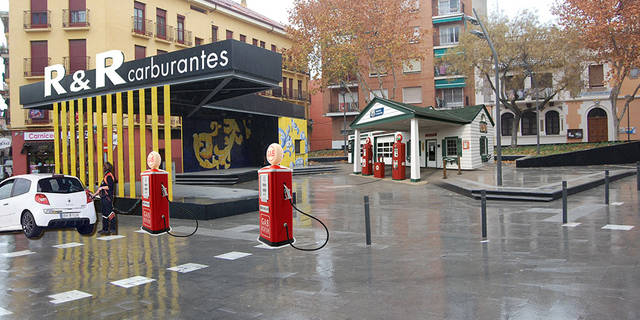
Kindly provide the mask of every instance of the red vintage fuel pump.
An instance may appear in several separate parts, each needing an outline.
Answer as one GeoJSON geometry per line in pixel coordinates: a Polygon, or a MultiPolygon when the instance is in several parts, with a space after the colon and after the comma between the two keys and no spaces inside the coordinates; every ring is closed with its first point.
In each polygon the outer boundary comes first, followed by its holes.
{"type": "Polygon", "coordinates": [[[292,169],[279,165],[283,157],[283,150],[280,145],[275,143],[270,145],[267,151],[267,160],[271,165],[258,170],[259,192],[259,225],[260,235],[258,240],[267,245],[275,247],[286,245],[293,242],[292,217],[292,206],[289,200],[291,199],[292,177],[292,169]]]}
{"type": "Polygon", "coordinates": [[[373,154],[372,152],[373,148],[370,137],[367,137],[366,140],[365,144],[363,145],[362,164],[362,175],[372,175],[373,173],[373,162],[372,160],[373,154]]]}
{"type": "Polygon", "coordinates": [[[393,146],[392,161],[392,180],[402,180],[406,179],[406,150],[405,152],[406,145],[402,141],[402,134],[398,133],[396,136],[396,141],[393,146]]]}
{"type": "Polygon", "coordinates": [[[385,164],[383,158],[379,156],[378,159],[378,161],[374,163],[374,177],[379,178],[384,178],[385,176],[385,164]]]}
{"type": "Polygon", "coordinates": [[[153,151],[148,155],[147,162],[150,169],[141,173],[142,197],[142,230],[146,231],[152,234],[157,234],[166,232],[170,230],[169,219],[169,203],[167,191],[168,181],[168,172],[158,169],[161,162],[161,158],[159,153],[153,151]]]}

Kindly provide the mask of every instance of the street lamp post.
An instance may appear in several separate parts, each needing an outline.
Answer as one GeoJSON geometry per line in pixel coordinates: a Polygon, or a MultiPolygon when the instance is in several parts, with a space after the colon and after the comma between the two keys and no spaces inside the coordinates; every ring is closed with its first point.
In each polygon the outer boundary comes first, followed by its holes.
{"type": "Polygon", "coordinates": [[[472,34],[486,39],[492,52],[495,63],[495,80],[496,110],[495,114],[496,116],[496,141],[497,147],[496,154],[497,162],[496,160],[497,168],[497,186],[502,186],[502,161],[501,138],[501,126],[500,103],[499,96],[500,98],[499,69],[499,62],[497,53],[487,31],[479,18],[475,9],[473,9],[475,19],[469,19],[470,23],[481,26],[482,33],[472,30],[472,34]]]}
{"type": "MultiPolygon", "coordinates": [[[[348,156],[347,143],[347,134],[346,108],[346,95],[344,91],[342,91],[343,101],[343,131],[344,143],[343,147],[345,156],[348,156]]],[[[343,89],[347,89],[344,87],[344,83],[341,79],[340,84],[343,89]]],[[[339,97],[338,100],[338,106],[340,106],[339,101],[339,97]]]]}

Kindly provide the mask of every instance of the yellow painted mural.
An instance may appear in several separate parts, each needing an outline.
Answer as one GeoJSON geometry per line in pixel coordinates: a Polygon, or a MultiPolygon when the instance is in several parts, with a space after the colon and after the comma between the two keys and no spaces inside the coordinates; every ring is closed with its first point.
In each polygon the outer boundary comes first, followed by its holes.
{"type": "Polygon", "coordinates": [[[296,119],[285,117],[280,117],[278,121],[279,142],[284,151],[284,157],[282,163],[282,165],[292,168],[306,167],[308,163],[308,148],[307,121],[303,119],[296,119]]]}
{"type": "Polygon", "coordinates": [[[211,121],[210,126],[211,132],[193,134],[193,145],[196,158],[201,167],[209,169],[227,169],[231,167],[231,152],[234,146],[243,144],[244,139],[250,139],[251,135],[251,131],[245,119],[240,122],[244,128],[245,136],[241,133],[241,128],[236,119],[224,119],[222,123],[218,121],[211,121]],[[220,148],[214,144],[214,138],[220,134],[220,128],[224,136],[224,147],[220,148]]]}

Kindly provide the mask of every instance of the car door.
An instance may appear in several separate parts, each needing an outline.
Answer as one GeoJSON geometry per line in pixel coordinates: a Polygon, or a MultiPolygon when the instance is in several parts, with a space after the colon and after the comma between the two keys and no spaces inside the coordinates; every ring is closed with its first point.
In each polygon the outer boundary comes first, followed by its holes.
{"type": "Polygon", "coordinates": [[[9,229],[15,225],[9,220],[13,210],[11,195],[12,190],[15,179],[9,179],[11,180],[6,180],[0,184],[0,230],[11,230],[9,229]]]}
{"type": "Polygon", "coordinates": [[[21,178],[16,178],[14,183],[10,200],[11,202],[10,206],[11,208],[11,212],[8,217],[9,223],[15,225],[21,225],[20,219],[21,217],[21,213],[26,209],[31,211],[35,215],[38,213],[34,210],[30,210],[34,203],[34,195],[29,192],[31,188],[31,181],[27,179],[21,178]]]}

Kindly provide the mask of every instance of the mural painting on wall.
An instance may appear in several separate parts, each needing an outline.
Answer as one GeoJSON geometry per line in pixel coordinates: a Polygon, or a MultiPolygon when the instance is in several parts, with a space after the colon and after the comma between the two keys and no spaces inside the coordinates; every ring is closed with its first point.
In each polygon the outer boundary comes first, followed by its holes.
{"type": "Polygon", "coordinates": [[[307,133],[307,125],[306,120],[283,117],[279,119],[278,133],[279,131],[279,141],[284,151],[283,165],[293,168],[299,167],[303,167],[307,165],[308,144],[307,133]],[[296,143],[297,141],[299,150],[296,150],[296,143]]]}
{"type": "Polygon", "coordinates": [[[211,132],[197,133],[193,133],[193,151],[200,166],[207,169],[227,169],[231,167],[231,151],[235,145],[242,145],[244,138],[250,139],[251,135],[251,130],[247,124],[247,119],[240,122],[244,130],[244,136],[238,120],[234,119],[225,119],[221,122],[211,120],[210,125],[211,132]],[[221,128],[224,134],[224,145],[221,149],[219,145],[214,145],[214,139],[220,135],[221,128]]]}
{"type": "Polygon", "coordinates": [[[277,125],[275,118],[261,117],[212,117],[208,119],[185,119],[183,126],[183,139],[184,164],[185,172],[191,172],[207,170],[220,170],[234,168],[263,166],[264,160],[264,153],[267,145],[277,139],[276,131],[277,125]]]}

